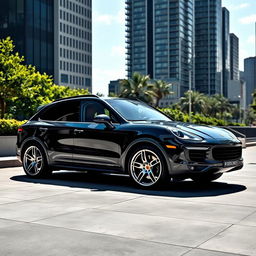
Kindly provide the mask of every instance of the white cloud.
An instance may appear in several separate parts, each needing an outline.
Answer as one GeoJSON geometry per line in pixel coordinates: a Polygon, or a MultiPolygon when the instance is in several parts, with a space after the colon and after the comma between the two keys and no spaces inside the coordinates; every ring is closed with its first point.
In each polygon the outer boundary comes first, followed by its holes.
{"type": "Polygon", "coordinates": [[[117,22],[120,24],[124,25],[125,23],[125,16],[126,18],[125,13],[125,9],[124,8],[120,10],[119,11],[117,17],[117,22]]]}
{"type": "Polygon", "coordinates": [[[243,3],[239,5],[238,4],[237,9],[241,9],[249,7],[251,5],[248,3],[243,3]]]}
{"type": "Polygon", "coordinates": [[[115,23],[123,25],[125,24],[125,10],[119,10],[117,14],[116,15],[104,14],[100,14],[96,12],[93,12],[93,22],[98,23],[102,23],[106,25],[113,25],[111,24],[115,23]]]}
{"type": "Polygon", "coordinates": [[[247,42],[247,43],[251,44],[255,44],[255,35],[252,35],[248,37],[247,42]]]}
{"type": "Polygon", "coordinates": [[[93,71],[93,93],[97,94],[96,93],[98,92],[104,94],[106,97],[108,94],[108,85],[110,81],[111,80],[115,80],[125,78],[125,68],[122,68],[122,67],[118,69],[114,68],[105,69],[99,68],[94,68],[93,71]]]}
{"type": "Polygon", "coordinates": [[[250,55],[248,51],[246,50],[244,49],[246,48],[241,48],[239,52],[239,58],[240,56],[239,61],[240,70],[244,70],[244,59],[249,57],[250,55]]]}
{"type": "Polygon", "coordinates": [[[230,1],[224,1],[223,4],[225,6],[231,11],[234,11],[247,8],[251,5],[248,3],[243,3],[238,5],[230,4],[230,1]]]}
{"type": "Polygon", "coordinates": [[[111,54],[112,56],[123,57],[123,58],[125,57],[125,53],[126,53],[125,47],[124,47],[120,45],[115,45],[117,46],[113,46],[111,50],[111,54]]]}
{"type": "Polygon", "coordinates": [[[114,17],[110,15],[104,14],[100,15],[100,14],[95,13],[93,18],[94,22],[99,23],[103,23],[107,25],[111,25],[113,21],[114,17]]]}
{"type": "Polygon", "coordinates": [[[256,22],[256,14],[252,14],[254,15],[247,16],[240,19],[240,23],[245,24],[250,24],[256,22]]]}

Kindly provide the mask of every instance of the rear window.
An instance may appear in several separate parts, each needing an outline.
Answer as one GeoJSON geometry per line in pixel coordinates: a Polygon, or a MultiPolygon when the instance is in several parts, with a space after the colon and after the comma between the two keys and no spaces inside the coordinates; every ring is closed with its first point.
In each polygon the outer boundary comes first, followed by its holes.
{"type": "Polygon", "coordinates": [[[36,117],[41,120],[52,121],[61,121],[78,122],[80,121],[80,117],[79,113],[80,109],[80,101],[67,101],[65,102],[55,103],[44,110],[40,111],[42,112],[36,117]]]}

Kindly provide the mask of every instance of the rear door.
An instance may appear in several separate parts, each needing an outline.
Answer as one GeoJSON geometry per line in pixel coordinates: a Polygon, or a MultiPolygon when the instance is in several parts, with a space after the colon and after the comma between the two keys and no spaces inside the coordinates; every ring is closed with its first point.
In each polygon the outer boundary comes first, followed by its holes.
{"type": "Polygon", "coordinates": [[[51,164],[58,165],[67,164],[71,164],[73,160],[74,134],[74,128],[80,120],[80,100],[68,100],[64,102],[55,103],[49,107],[39,116],[40,126],[37,131],[39,137],[46,145],[48,149],[49,159],[51,164]]]}

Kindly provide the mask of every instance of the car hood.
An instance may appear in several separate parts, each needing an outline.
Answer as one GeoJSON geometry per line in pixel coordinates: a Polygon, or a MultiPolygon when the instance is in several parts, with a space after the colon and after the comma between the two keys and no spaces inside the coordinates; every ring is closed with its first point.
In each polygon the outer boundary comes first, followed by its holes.
{"type": "Polygon", "coordinates": [[[208,142],[216,141],[227,142],[231,142],[238,143],[240,142],[234,134],[226,129],[222,128],[204,125],[198,125],[189,123],[177,122],[168,122],[154,121],[149,123],[163,127],[163,126],[170,129],[170,128],[174,128],[188,132],[196,135],[199,136],[208,142]]]}

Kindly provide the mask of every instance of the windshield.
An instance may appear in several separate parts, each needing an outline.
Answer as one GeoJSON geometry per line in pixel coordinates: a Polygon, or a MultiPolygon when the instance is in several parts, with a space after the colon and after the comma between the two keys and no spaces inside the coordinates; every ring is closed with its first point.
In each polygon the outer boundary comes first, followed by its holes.
{"type": "Polygon", "coordinates": [[[119,113],[127,120],[132,121],[171,121],[171,119],[170,119],[164,115],[148,105],[138,101],[134,100],[114,99],[107,99],[106,101],[119,113]]]}

